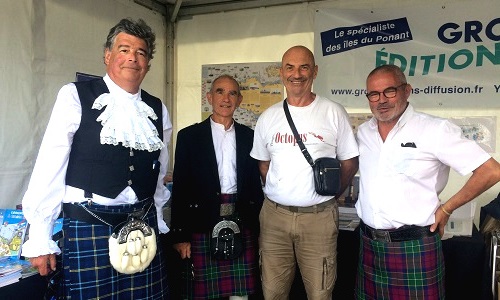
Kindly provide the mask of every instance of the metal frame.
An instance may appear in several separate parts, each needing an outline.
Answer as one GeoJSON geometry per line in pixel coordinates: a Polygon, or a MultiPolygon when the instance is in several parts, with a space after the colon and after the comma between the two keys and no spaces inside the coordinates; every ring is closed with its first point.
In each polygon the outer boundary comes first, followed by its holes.
{"type": "Polygon", "coordinates": [[[499,253],[497,254],[499,238],[500,238],[500,234],[498,231],[494,231],[491,235],[490,260],[490,265],[492,269],[492,278],[491,287],[492,291],[493,299],[497,299],[496,297],[497,293],[496,274],[497,270],[496,269],[497,261],[500,257],[499,253]]]}
{"type": "Polygon", "coordinates": [[[179,19],[187,19],[197,15],[231,11],[265,7],[315,2],[325,0],[134,0],[135,3],[156,11],[168,17],[171,23],[179,19]]]}

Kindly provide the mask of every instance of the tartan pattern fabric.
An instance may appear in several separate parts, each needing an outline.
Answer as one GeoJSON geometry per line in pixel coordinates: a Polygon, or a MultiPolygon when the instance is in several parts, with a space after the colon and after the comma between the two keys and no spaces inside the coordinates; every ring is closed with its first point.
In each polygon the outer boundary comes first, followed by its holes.
{"type": "Polygon", "coordinates": [[[383,299],[397,300],[402,299],[445,299],[444,278],[445,274],[441,240],[438,234],[420,239],[400,242],[389,242],[375,241],[370,239],[360,232],[360,252],[355,292],[355,298],[360,300],[383,299]]]}
{"type": "Polygon", "coordinates": [[[256,292],[256,285],[259,274],[257,258],[257,241],[248,229],[242,229],[244,249],[242,256],[234,260],[216,260],[211,257],[210,250],[210,234],[193,234],[191,244],[191,256],[194,269],[193,295],[192,299],[209,299],[232,296],[240,296],[252,294],[256,292]]]}
{"type": "MultiPolygon", "coordinates": [[[[191,285],[193,290],[184,292],[188,299],[211,299],[232,296],[241,296],[255,293],[258,277],[257,244],[257,240],[249,229],[244,229],[240,228],[242,234],[244,251],[242,255],[238,258],[233,260],[217,260],[212,257],[210,248],[211,234],[207,233],[193,233],[191,241],[191,254],[193,281],[191,285]]],[[[234,204],[237,200],[237,194],[220,194],[220,204],[234,204]]]]}
{"type": "MultiPolygon", "coordinates": [[[[60,293],[63,299],[107,299],[111,300],[126,299],[168,299],[169,294],[167,285],[166,268],[159,241],[157,226],[157,216],[155,207],[153,204],[144,220],[156,230],[158,250],[155,257],[149,266],[144,271],[129,275],[119,273],[110,265],[108,249],[108,240],[112,232],[112,227],[104,225],[95,225],[72,219],[64,218],[63,225],[63,232],[64,236],[62,256],[63,278],[61,285],[60,293]]],[[[145,203],[131,205],[109,206],[92,205],[93,210],[109,212],[127,212],[142,207],[145,203]]]]}

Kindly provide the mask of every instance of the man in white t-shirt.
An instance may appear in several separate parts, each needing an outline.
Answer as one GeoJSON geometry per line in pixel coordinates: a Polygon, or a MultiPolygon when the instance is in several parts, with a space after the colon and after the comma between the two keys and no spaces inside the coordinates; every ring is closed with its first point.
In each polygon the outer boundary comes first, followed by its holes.
{"type": "MultiPolygon", "coordinates": [[[[320,196],[315,190],[312,168],[303,155],[285,116],[282,101],[267,109],[260,117],[256,125],[253,146],[250,155],[259,161],[259,167],[264,186],[266,197],[260,216],[261,233],[259,243],[261,255],[263,292],[266,299],[287,299],[294,278],[297,263],[300,269],[308,299],[330,299],[336,278],[336,245],[338,233],[338,207],[334,196],[320,196]]],[[[341,105],[312,93],[312,85],[318,71],[312,52],[304,46],[295,46],[284,52],[280,74],[287,93],[286,101],[293,121],[301,138],[312,158],[327,157],[337,158],[341,163],[341,195],[358,170],[358,149],[346,111],[341,105]]]]}
{"type": "Polygon", "coordinates": [[[440,237],[451,213],[457,208],[470,201],[500,181],[500,165],[474,142],[464,138],[459,127],[444,119],[417,112],[408,101],[412,88],[399,67],[392,65],[384,65],[373,70],[367,77],[367,97],[374,117],[360,126],[357,133],[360,155],[360,194],[355,208],[362,221],[360,225],[361,249],[355,295],[357,299],[401,298],[406,299],[444,299],[444,264],[440,237]],[[450,167],[462,175],[473,173],[462,189],[441,206],[438,196],[448,181],[450,167]]]}

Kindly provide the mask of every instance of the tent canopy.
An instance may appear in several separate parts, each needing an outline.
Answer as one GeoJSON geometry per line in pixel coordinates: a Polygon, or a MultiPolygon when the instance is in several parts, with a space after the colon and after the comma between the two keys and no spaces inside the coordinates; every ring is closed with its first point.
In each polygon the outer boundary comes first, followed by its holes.
{"type": "Polygon", "coordinates": [[[180,18],[188,18],[195,15],[213,13],[254,8],[265,7],[311,2],[322,1],[320,0],[238,0],[134,0],[134,2],[159,12],[165,15],[167,15],[172,22],[180,18]]]}

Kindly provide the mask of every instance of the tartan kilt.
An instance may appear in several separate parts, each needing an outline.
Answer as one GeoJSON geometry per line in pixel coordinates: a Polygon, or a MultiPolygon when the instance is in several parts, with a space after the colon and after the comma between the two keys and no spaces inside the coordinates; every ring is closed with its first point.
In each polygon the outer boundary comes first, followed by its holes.
{"type": "Polygon", "coordinates": [[[445,273],[441,239],[438,234],[417,240],[397,242],[390,242],[374,241],[367,237],[360,230],[360,252],[355,292],[355,299],[438,299],[445,299],[444,277],[445,273]]]}
{"type": "Polygon", "coordinates": [[[191,247],[191,257],[193,265],[193,272],[194,276],[192,294],[188,299],[208,299],[232,296],[240,296],[254,294],[257,289],[257,283],[259,279],[259,272],[257,256],[258,252],[257,244],[258,246],[257,238],[253,235],[249,229],[242,229],[242,235],[244,247],[244,252],[239,258],[232,260],[217,260],[213,258],[210,253],[210,234],[196,233],[192,234],[191,247]]]}
{"type": "MultiPolygon", "coordinates": [[[[169,293],[167,283],[166,266],[159,239],[156,210],[153,204],[143,220],[155,230],[157,241],[157,251],[156,255],[150,264],[144,271],[133,274],[125,274],[119,273],[110,265],[108,240],[114,228],[106,225],[95,225],[69,218],[64,218],[63,223],[62,259],[63,277],[58,295],[64,299],[107,299],[111,300],[126,299],[169,299],[169,293]]],[[[92,204],[92,211],[115,212],[127,213],[133,210],[144,206],[144,201],[131,205],[105,206],[92,204]]]]}

